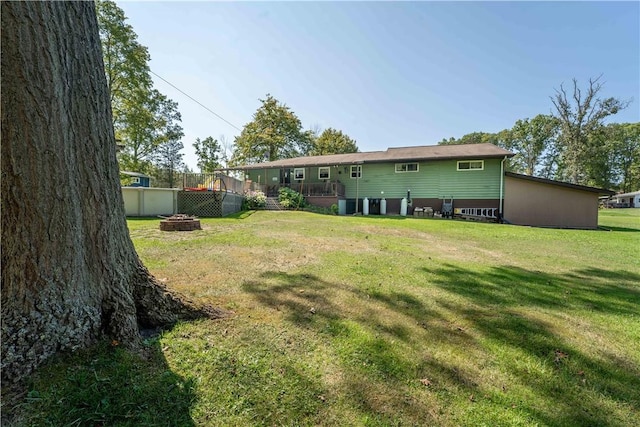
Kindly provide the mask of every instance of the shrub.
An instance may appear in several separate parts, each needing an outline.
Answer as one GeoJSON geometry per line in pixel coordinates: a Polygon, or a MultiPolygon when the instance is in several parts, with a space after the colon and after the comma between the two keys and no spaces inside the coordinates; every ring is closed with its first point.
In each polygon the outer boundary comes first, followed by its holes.
{"type": "Polygon", "coordinates": [[[265,194],[261,191],[245,191],[245,198],[243,202],[243,210],[253,209],[257,209],[262,208],[266,206],[266,198],[265,194]]]}
{"type": "Polygon", "coordinates": [[[289,209],[293,209],[304,208],[306,204],[303,195],[287,187],[283,187],[279,189],[279,203],[285,208],[289,209]]]}
{"type": "Polygon", "coordinates": [[[331,214],[336,215],[338,215],[339,211],[338,205],[336,204],[332,204],[330,208],[331,214]]]}

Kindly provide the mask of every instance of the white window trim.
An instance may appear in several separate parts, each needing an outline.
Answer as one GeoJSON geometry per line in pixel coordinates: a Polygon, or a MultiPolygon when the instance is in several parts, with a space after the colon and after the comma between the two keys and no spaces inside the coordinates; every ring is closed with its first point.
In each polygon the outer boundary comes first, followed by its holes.
{"type": "Polygon", "coordinates": [[[135,184],[141,184],[141,180],[140,177],[132,177],[132,183],[135,184]]]}
{"type": "Polygon", "coordinates": [[[361,179],[362,177],[362,165],[353,165],[351,166],[350,167],[350,178],[353,179],[361,179]],[[356,176],[354,176],[354,171],[356,172],[356,176]]]}
{"type": "Polygon", "coordinates": [[[294,180],[304,180],[305,178],[305,168],[294,168],[294,171],[293,176],[294,180]],[[298,178],[298,172],[301,172],[302,177],[300,178],[298,178]]]}
{"type": "Polygon", "coordinates": [[[457,164],[457,171],[477,171],[484,170],[484,160],[467,160],[465,161],[458,161],[457,164]],[[482,165],[481,166],[480,168],[471,168],[471,163],[475,163],[478,162],[482,165]],[[460,166],[461,163],[469,163],[469,169],[461,169],[460,166]]]}
{"type": "Polygon", "coordinates": [[[417,162],[408,162],[404,163],[396,163],[395,166],[395,173],[412,173],[419,172],[419,163],[417,162]],[[416,166],[416,170],[398,170],[398,167],[404,165],[408,165],[410,164],[415,164],[416,166]]]}
{"type": "Polygon", "coordinates": [[[323,179],[330,179],[330,167],[319,167],[318,170],[318,179],[322,180],[323,179]],[[322,177],[321,175],[323,171],[326,171],[327,176],[326,177],[322,177]]]}

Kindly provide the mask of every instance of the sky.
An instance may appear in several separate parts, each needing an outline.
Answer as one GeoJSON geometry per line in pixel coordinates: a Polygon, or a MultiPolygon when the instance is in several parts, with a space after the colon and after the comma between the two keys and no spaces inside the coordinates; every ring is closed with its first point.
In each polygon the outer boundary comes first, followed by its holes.
{"type": "Polygon", "coordinates": [[[117,1],[137,34],[139,42],[150,50],[150,65],[156,88],[179,104],[184,132],[185,162],[195,171],[197,160],[192,146],[194,139],[210,136],[232,143],[269,93],[299,116],[305,129],[339,129],[355,140],[360,151],[375,151],[398,147],[436,144],[444,138],[459,137],[472,132],[495,132],[512,127],[517,120],[553,113],[551,98],[562,85],[572,93],[573,79],[585,90],[590,79],[600,76],[604,86],[599,95],[632,101],[628,108],[609,119],[616,122],[640,122],[640,2],[297,2],[117,1]],[[223,120],[184,95],[182,91],[198,101],[223,120]]]}

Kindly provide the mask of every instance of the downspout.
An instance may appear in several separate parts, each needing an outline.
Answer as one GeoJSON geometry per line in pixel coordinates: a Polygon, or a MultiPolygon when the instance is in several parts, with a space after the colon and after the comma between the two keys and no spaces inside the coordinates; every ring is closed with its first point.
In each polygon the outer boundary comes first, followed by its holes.
{"type": "Polygon", "coordinates": [[[359,178],[360,174],[358,173],[359,171],[357,165],[356,168],[356,199],[355,204],[356,202],[355,211],[356,216],[358,214],[358,210],[359,198],[358,200],[359,194],[359,178]]]}
{"type": "Polygon", "coordinates": [[[359,180],[362,173],[362,167],[363,163],[362,161],[354,163],[356,164],[356,208],[355,212],[356,216],[359,212],[358,210],[359,200],[359,180]]]}
{"type": "Polygon", "coordinates": [[[504,219],[503,216],[503,209],[504,181],[504,163],[507,159],[506,155],[503,160],[502,158],[501,164],[500,183],[500,192],[499,211],[499,215],[502,221],[504,219]]]}

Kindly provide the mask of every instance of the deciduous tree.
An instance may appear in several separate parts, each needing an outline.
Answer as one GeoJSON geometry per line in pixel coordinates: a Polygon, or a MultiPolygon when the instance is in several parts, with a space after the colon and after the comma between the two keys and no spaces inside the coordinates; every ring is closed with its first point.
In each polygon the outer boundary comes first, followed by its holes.
{"type": "Polygon", "coordinates": [[[177,103],[169,99],[158,91],[154,89],[148,91],[144,89],[133,93],[131,97],[124,102],[123,117],[126,125],[119,129],[118,136],[125,145],[120,155],[120,167],[124,170],[153,174],[154,164],[159,154],[159,147],[169,140],[182,138],[182,129],[179,124],[181,117],[177,109],[177,103]]]}
{"type": "Polygon", "coordinates": [[[544,159],[545,154],[553,151],[553,146],[557,141],[559,125],[558,121],[554,116],[538,115],[531,119],[518,120],[511,130],[512,139],[509,149],[515,152],[516,156],[512,160],[512,164],[515,171],[530,175],[534,175],[541,169],[544,159]]]}
{"type": "Polygon", "coordinates": [[[241,133],[235,140],[235,148],[231,162],[235,165],[247,164],[296,157],[308,150],[309,140],[309,135],[303,131],[301,121],[286,105],[281,103],[268,93],[266,99],[259,100],[262,104],[255,113],[251,122],[245,125],[241,133]]]}
{"type": "Polygon", "coordinates": [[[565,168],[565,179],[577,184],[588,184],[590,180],[589,171],[589,163],[598,159],[599,146],[591,144],[599,139],[593,137],[604,125],[604,119],[617,113],[628,106],[630,101],[622,101],[613,97],[603,99],[598,97],[604,83],[600,81],[602,75],[597,78],[590,79],[588,88],[584,91],[578,85],[577,79],[573,79],[572,94],[568,94],[562,83],[551,100],[556,110],[555,117],[559,120],[561,136],[559,140],[562,146],[563,163],[565,168]]]}
{"type": "Polygon", "coordinates": [[[313,155],[341,154],[358,152],[358,148],[355,141],[341,131],[329,128],[323,131],[315,140],[310,154],[313,155]]]}
{"type": "Polygon", "coordinates": [[[220,158],[220,152],[221,148],[218,141],[210,136],[209,136],[202,140],[197,138],[193,145],[196,154],[198,158],[197,164],[200,169],[201,173],[212,173],[221,167],[220,158]]]}
{"type": "Polygon", "coordinates": [[[128,23],[124,12],[112,0],[98,0],[96,6],[105,70],[113,114],[113,121],[116,135],[124,147],[119,157],[120,169],[156,175],[155,164],[159,156],[166,156],[167,152],[159,152],[161,145],[172,138],[169,123],[178,123],[180,119],[176,103],[168,98],[153,87],[149,66],[150,56],[146,47],[138,42],[136,33],[128,23]]]}
{"type": "Polygon", "coordinates": [[[3,380],[14,380],[23,376],[56,352],[84,347],[105,336],[129,346],[138,345],[140,325],[155,326],[174,322],[178,319],[219,315],[218,311],[204,307],[198,308],[179,297],[151,276],[138,257],[128,234],[119,180],[108,88],[102,60],[95,8],[92,2],[16,2],[1,2],[2,123],[1,188],[2,209],[1,300],[2,331],[1,340],[3,380]]]}
{"type": "Polygon", "coordinates": [[[138,42],[137,35],[127,20],[123,10],[110,0],[98,0],[95,4],[99,26],[105,72],[113,113],[113,118],[116,129],[126,125],[127,121],[124,115],[125,103],[135,92],[150,91],[152,87],[152,81],[148,64],[150,57],[147,48],[138,42]]]}
{"type": "Polygon", "coordinates": [[[602,148],[604,152],[600,160],[597,164],[601,165],[601,173],[600,175],[601,181],[596,184],[610,188],[616,186],[623,192],[630,192],[640,189],[640,123],[611,123],[604,127],[601,132],[597,135],[599,139],[598,143],[602,148]]]}

